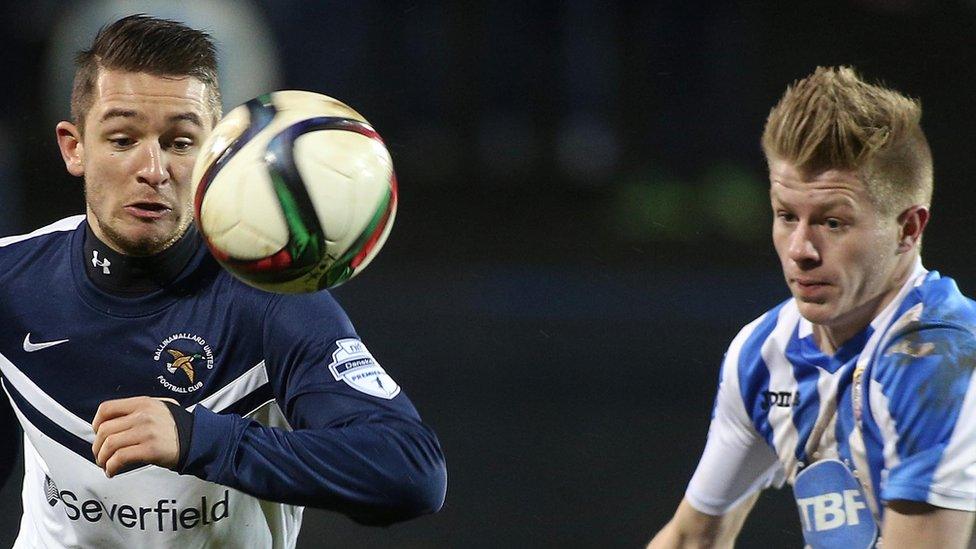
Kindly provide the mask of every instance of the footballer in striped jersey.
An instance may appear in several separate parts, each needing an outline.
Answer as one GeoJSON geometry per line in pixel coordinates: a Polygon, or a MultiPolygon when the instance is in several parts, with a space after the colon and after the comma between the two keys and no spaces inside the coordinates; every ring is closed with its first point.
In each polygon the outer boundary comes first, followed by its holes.
{"type": "Polygon", "coordinates": [[[797,501],[798,524],[811,548],[875,547],[881,539],[885,548],[966,547],[976,511],[976,390],[972,373],[976,363],[976,305],[961,293],[953,280],[923,267],[920,256],[923,232],[929,220],[933,182],[931,152],[921,128],[920,103],[895,91],[863,81],[850,67],[821,68],[789,87],[768,118],[762,140],[769,170],[773,241],[791,297],[743,328],[732,341],[721,369],[720,384],[704,453],[674,516],[651,541],[650,548],[731,546],[761,489],[790,483],[797,501]]]}

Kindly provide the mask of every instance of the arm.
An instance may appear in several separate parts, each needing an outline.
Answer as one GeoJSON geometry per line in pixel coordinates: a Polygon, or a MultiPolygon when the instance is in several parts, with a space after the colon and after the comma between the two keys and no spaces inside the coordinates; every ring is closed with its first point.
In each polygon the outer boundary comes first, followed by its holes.
{"type": "MultiPolygon", "coordinates": [[[[99,406],[93,426],[97,434],[92,448],[97,461],[109,478],[138,464],[150,463],[230,487],[264,500],[335,510],[365,524],[386,525],[436,511],[442,506],[446,490],[446,467],[437,438],[419,419],[375,409],[370,403],[339,394],[311,393],[298,397],[289,420],[299,429],[294,431],[268,427],[237,415],[214,413],[199,405],[192,414],[177,407],[167,407],[160,398],[138,397],[108,401],[99,406]],[[334,410],[339,400],[345,410],[358,410],[338,420],[322,410],[334,410]],[[181,433],[180,424],[190,426],[192,433],[181,433]],[[189,439],[189,448],[179,443],[189,439]]],[[[396,397],[413,409],[403,394],[396,397]]]]}
{"type": "Polygon", "coordinates": [[[92,450],[110,477],[133,463],[150,463],[231,487],[264,500],[335,510],[367,524],[387,524],[439,510],[446,492],[446,466],[437,438],[421,420],[411,402],[362,345],[343,312],[327,293],[304,296],[280,296],[265,321],[264,354],[269,381],[277,404],[294,430],[267,427],[235,414],[218,414],[198,405],[191,414],[175,406],[172,411],[155,398],[139,397],[102,403],[93,425],[97,436],[92,450]],[[190,436],[182,447],[178,442],[189,424],[190,436]]]}
{"type": "MultiPolygon", "coordinates": [[[[388,524],[437,511],[442,505],[446,489],[446,470],[443,455],[435,435],[418,420],[382,411],[359,412],[337,421],[316,411],[335,407],[335,400],[348,398],[341,395],[312,393],[299,398],[290,419],[303,428],[291,432],[263,426],[253,421],[229,414],[215,414],[201,407],[195,408],[192,441],[185,465],[179,472],[235,488],[261,499],[335,510],[367,524],[388,524]]],[[[350,406],[359,407],[359,403],[347,402],[350,406]]]]}
{"type": "Polygon", "coordinates": [[[885,549],[908,549],[920,547],[936,547],[948,549],[962,549],[968,546],[973,525],[973,512],[941,508],[919,502],[896,500],[887,503],[881,537],[885,549]]]}
{"type": "Polygon", "coordinates": [[[743,501],[724,515],[718,516],[709,515],[696,510],[686,499],[682,499],[674,516],[649,543],[648,549],[732,548],[745,520],[758,498],[758,492],[743,501]]]}
{"type": "Polygon", "coordinates": [[[650,548],[709,547],[727,547],[732,545],[761,490],[766,487],[782,481],[781,468],[777,456],[753,425],[746,408],[740,386],[740,367],[749,367],[749,358],[740,355],[745,340],[751,332],[744,329],[733,342],[723,364],[713,415],[704,451],[684,496],[674,516],[651,541],[650,548]]]}
{"type": "Polygon", "coordinates": [[[973,445],[976,435],[976,380],[973,376],[973,366],[976,362],[976,340],[971,332],[948,323],[938,324],[906,323],[905,329],[892,338],[878,359],[868,386],[872,416],[885,418],[896,429],[897,439],[892,446],[899,460],[888,472],[880,494],[885,506],[881,535],[885,549],[907,547],[966,547],[973,527],[973,513],[976,509],[976,467],[976,449],[973,445]]]}

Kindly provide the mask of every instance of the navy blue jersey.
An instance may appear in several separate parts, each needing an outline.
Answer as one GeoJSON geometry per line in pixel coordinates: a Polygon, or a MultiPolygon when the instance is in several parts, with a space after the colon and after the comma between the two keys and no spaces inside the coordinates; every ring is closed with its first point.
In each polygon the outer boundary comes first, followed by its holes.
{"type": "Polygon", "coordinates": [[[163,289],[140,297],[120,298],[99,290],[84,270],[84,258],[85,218],[77,215],[28,235],[0,240],[0,368],[4,389],[25,432],[24,518],[16,547],[104,546],[155,547],[215,545],[293,547],[304,505],[340,511],[362,522],[384,524],[434,510],[442,503],[446,487],[444,460],[436,437],[421,421],[412,403],[366,348],[341,308],[327,292],[292,296],[267,293],[245,286],[222,270],[201,247],[178,278],[163,289]],[[92,420],[101,401],[142,395],[173,398],[194,415],[191,443],[181,472],[146,465],[108,479],[94,461],[92,420]]]}

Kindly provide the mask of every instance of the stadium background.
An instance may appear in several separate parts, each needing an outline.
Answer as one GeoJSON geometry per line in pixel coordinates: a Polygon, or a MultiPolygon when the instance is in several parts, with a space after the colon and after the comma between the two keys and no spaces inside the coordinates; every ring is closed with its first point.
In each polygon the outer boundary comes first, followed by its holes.
{"type": "MultiPolygon", "coordinates": [[[[634,547],[643,544],[672,514],[703,446],[719,361],[736,329],[787,295],[769,242],[764,165],[757,143],[766,113],[787,85],[818,65],[846,63],[924,101],[924,121],[936,159],[936,197],[925,249],[926,265],[954,276],[965,292],[976,291],[971,209],[972,144],[976,135],[976,1],[837,0],[809,3],[676,1],[616,2],[593,0],[470,3],[361,1],[355,2],[59,2],[6,3],[0,10],[6,83],[0,93],[0,233],[16,234],[82,210],[81,185],[65,174],[54,142],[54,123],[67,114],[70,53],[88,42],[95,28],[115,17],[143,10],[214,30],[221,45],[226,107],[273,88],[306,88],[339,97],[367,115],[389,143],[401,184],[401,205],[394,232],[380,257],[363,276],[335,292],[373,352],[408,392],[443,441],[451,483],[442,513],[387,529],[365,529],[336,514],[307,510],[299,547],[634,547]]],[[[800,547],[798,517],[787,490],[765,494],[741,535],[741,546],[800,547]]],[[[18,473],[0,491],[0,547],[12,544],[20,514],[18,473]]]]}

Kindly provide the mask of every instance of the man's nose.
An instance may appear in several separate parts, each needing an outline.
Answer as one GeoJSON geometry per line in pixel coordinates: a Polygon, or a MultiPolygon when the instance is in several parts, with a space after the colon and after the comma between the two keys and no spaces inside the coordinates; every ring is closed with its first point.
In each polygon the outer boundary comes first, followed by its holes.
{"type": "Polygon", "coordinates": [[[790,237],[789,247],[788,251],[790,259],[798,263],[805,263],[813,261],[820,261],[819,252],[815,240],[815,236],[813,230],[809,224],[801,221],[796,226],[790,237]]]}
{"type": "Polygon", "coordinates": [[[149,142],[144,145],[141,160],[140,158],[141,165],[137,173],[137,176],[140,182],[153,186],[158,186],[167,180],[169,175],[165,154],[160,145],[155,142],[149,142]]]}

